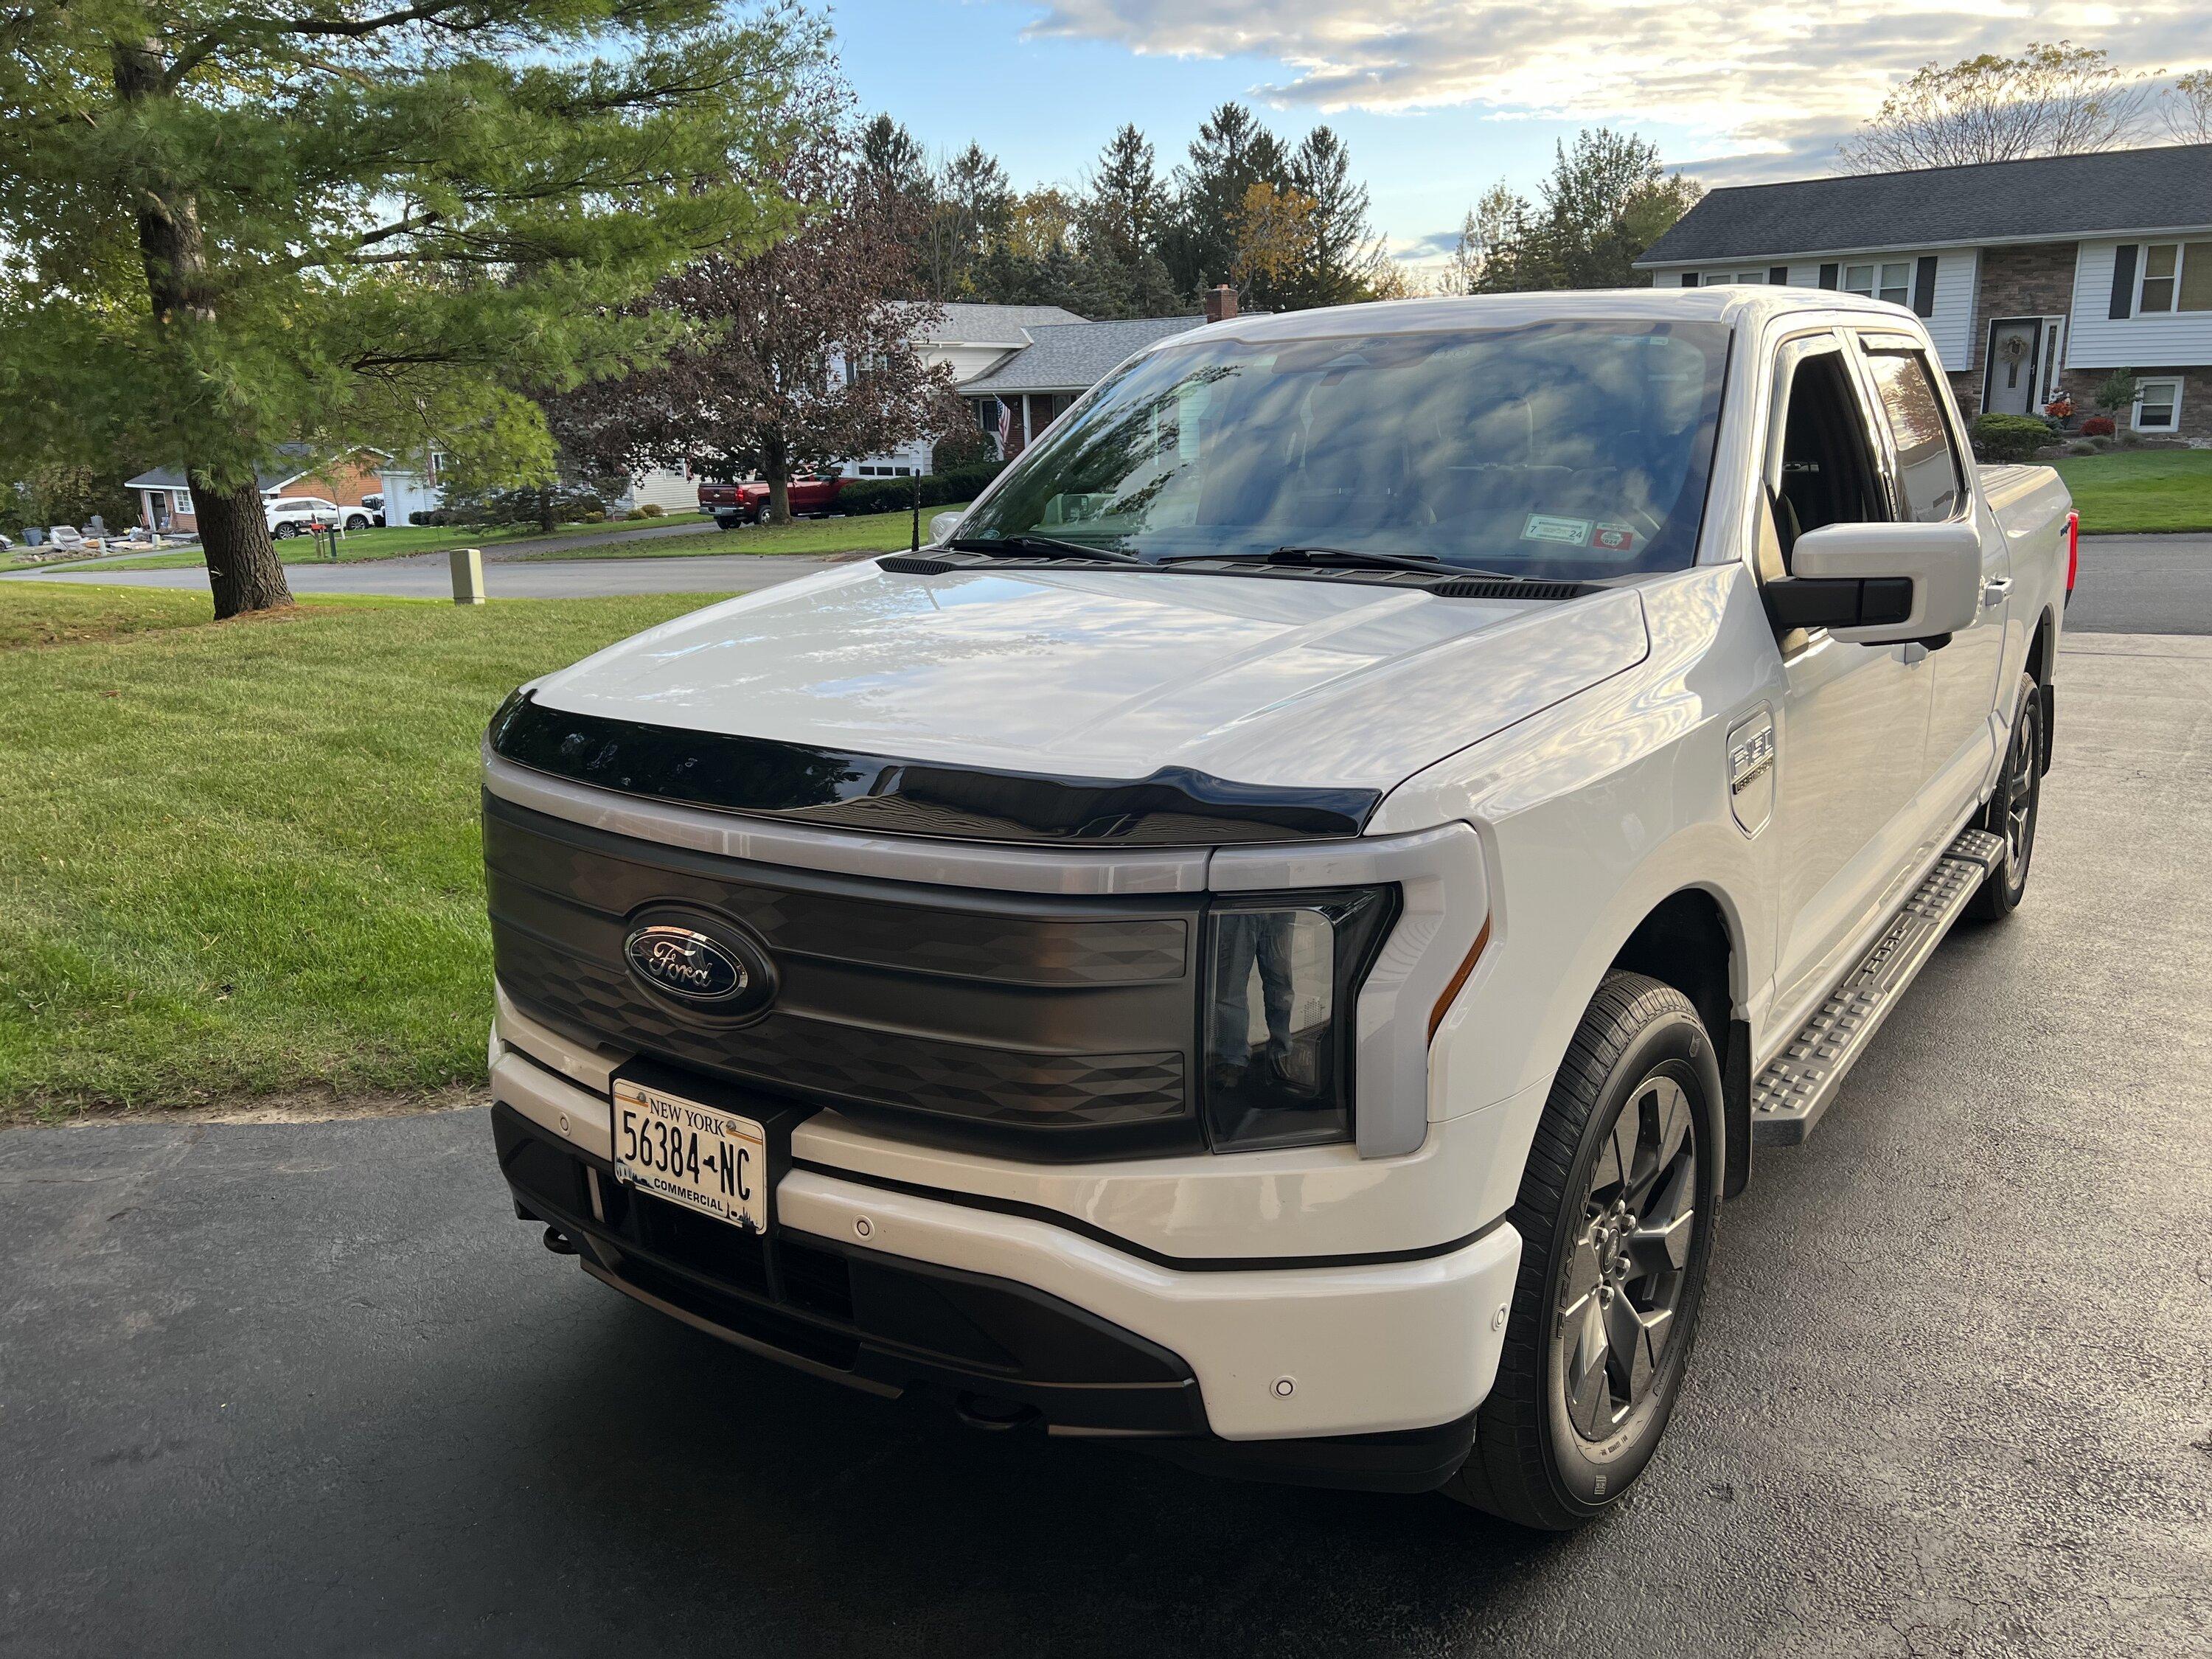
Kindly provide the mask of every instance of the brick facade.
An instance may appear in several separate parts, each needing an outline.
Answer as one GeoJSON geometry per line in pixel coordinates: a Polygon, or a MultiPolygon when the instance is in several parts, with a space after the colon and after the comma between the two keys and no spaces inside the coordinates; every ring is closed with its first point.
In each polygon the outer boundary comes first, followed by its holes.
{"type": "Polygon", "coordinates": [[[1983,365],[1990,323],[1997,319],[2069,314],[2072,308],[2077,245],[2072,241],[1985,247],[1981,251],[1976,312],[1976,327],[1969,366],[1978,371],[1983,365]]]}
{"type": "MultiPolygon", "coordinates": [[[[2179,378],[2182,382],[2178,432],[2146,434],[2162,439],[2178,438],[2196,447],[2212,447],[2212,365],[2136,370],[2137,380],[2179,378]]],[[[2095,392],[2110,378],[2110,369],[2076,369],[2065,372],[2062,384],[2079,417],[2102,414],[2094,403],[2095,392]]],[[[2115,416],[2119,430],[2128,430],[2131,423],[2131,410],[2123,410],[2115,416]]]]}

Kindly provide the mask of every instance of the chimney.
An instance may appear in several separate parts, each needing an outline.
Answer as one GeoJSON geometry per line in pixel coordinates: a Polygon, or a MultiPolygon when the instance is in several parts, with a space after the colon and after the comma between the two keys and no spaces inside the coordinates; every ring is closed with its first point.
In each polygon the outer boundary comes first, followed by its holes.
{"type": "Polygon", "coordinates": [[[1204,312],[1207,323],[1215,323],[1236,317],[1238,313],[1238,302],[1237,291],[1231,285],[1219,284],[1205,290],[1203,296],[1204,312]]]}

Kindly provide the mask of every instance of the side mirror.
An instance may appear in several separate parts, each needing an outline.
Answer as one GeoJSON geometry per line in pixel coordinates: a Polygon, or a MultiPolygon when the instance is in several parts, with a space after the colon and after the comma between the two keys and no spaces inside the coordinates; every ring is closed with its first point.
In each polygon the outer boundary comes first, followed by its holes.
{"type": "Polygon", "coordinates": [[[948,512],[936,514],[929,520],[929,541],[932,545],[940,545],[951,540],[957,532],[963,514],[948,512]]]}
{"type": "Polygon", "coordinates": [[[1778,629],[1824,628],[1839,640],[1858,643],[1938,642],[1971,626],[1978,612],[1982,577],[1980,532],[1970,523],[1899,523],[1837,524],[1801,534],[1790,553],[1790,578],[1767,585],[1765,594],[1770,615],[1778,629]]]}

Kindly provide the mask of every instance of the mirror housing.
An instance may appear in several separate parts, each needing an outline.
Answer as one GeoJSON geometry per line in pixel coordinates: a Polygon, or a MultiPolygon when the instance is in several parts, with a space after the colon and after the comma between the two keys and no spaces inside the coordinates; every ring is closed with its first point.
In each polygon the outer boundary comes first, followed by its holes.
{"type": "Polygon", "coordinates": [[[940,545],[951,540],[957,532],[963,514],[947,512],[933,515],[929,521],[929,544],[940,545]]]}
{"type": "Polygon", "coordinates": [[[1790,552],[1790,578],[1767,585],[1764,595],[1778,629],[1825,628],[1836,638],[1855,643],[1941,642],[1972,625],[1979,611],[1983,555],[1979,532],[1972,520],[1940,524],[1883,522],[1831,525],[1801,534],[1790,552]]]}

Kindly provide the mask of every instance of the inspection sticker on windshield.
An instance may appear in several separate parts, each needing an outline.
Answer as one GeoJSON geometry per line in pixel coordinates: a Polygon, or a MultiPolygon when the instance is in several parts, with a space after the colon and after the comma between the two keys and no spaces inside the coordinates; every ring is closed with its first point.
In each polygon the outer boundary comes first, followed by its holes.
{"type": "Polygon", "coordinates": [[[1588,545],[1595,550],[1610,552],[1626,553],[1634,551],[1638,538],[1632,526],[1616,523],[1599,523],[1589,535],[1588,545]]]}
{"type": "Polygon", "coordinates": [[[1591,520],[1561,516],[1532,514],[1527,516],[1521,539],[1583,545],[1593,532],[1591,520]]]}

